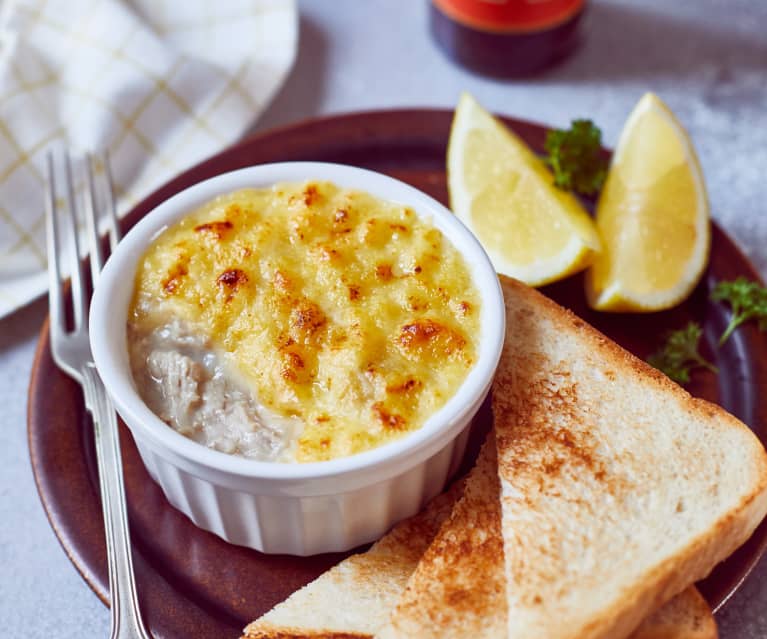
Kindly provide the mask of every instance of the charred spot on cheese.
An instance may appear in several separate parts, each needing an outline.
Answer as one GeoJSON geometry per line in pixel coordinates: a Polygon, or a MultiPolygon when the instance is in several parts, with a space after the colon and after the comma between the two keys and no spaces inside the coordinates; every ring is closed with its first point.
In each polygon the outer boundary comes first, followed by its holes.
{"type": "Polygon", "coordinates": [[[410,377],[402,381],[386,386],[386,392],[394,394],[406,394],[419,389],[423,386],[423,382],[412,377],[410,377]]]}
{"type": "Polygon", "coordinates": [[[378,264],[375,269],[376,277],[383,282],[387,282],[393,279],[392,264],[378,264]]]}
{"type": "Polygon", "coordinates": [[[286,334],[282,333],[277,337],[276,342],[278,349],[282,350],[296,343],[294,338],[286,334]]]}
{"type": "Polygon", "coordinates": [[[406,421],[402,416],[389,412],[382,402],[376,402],[371,407],[373,412],[377,418],[385,428],[397,431],[405,429],[406,421]]]}
{"type": "Polygon", "coordinates": [[[237,269],[229,269],[220,274],[217,281],[220,286],[227,288],[231,290],[235,290],[240,286],[244,284],[248,281],[248,278],[244,271],[237,269]]]}
{"type": "Polygon", "coordinates": [[[305,368],[305,364],[300,354],[294,351],[287,350],[283,352],[283,365],[281,369],[281,376],[286,380],[292,382],[297,382],[299,379],[299,375],[303,374],[305,368]]]}
{"type": "Polygon", "coordinates": [[[244,190],[221,196],[164,231],[147,251],[139,265],[131,317],[136,329],[161,325],[177,317],[223,353],[239,377],[247,382],[257,400],[276,415],[298,418],[304,426],[295,445],[295,460],[300,462],[336,458],[378,446],[419,428],[461,385],[476,358],[481,301],[463,257],[436,227],[418,217],[411,208],[321,181],[315,181],[244,190]]]}
{"type": "Polygon", "coordinates": [[[421,354],[428,353],[431,357],[446,356],[452,356],[463,351],[466,346],[466,338],[457,331],[431,318],[424,318],[405,325],[401,328],[398,338],[399,344],[409,353],[421,354]]]}
{"type": "Polygon", "coordinates": [[[300,305],[291,312],[290,319],[290,325],[295,334],[302,336],[310,336],[314,334],[327,323],[326,316],[316,303],[307,300],[300,303],[300,305]]]}
{"type": "Polygon", "coordinates": [[[181,255],[173,265],[171,269],[162,283],[162,289],[167,295],[171,295],[175,294],[181,285],[183,279],[188,273],[189,257],[185,255],[181,255]]]}
{"type": "Polygon", "coordinates": [[[232,221],[227,220],[219,220],[200,224],[194,227],[195,232],[200,233],[208,233],[218,239],[222,239],[233,227],[232,221]]]}
{"type": "Polygon", "coordinates": [[[305,206],[309,207],[315,204],[319,200],[320,196],[317,186],[314,184],[310,184],[305,187],[303,194],[305,206]]]}
{"type": "Polygon", "coordinates": [[[225,303],[229,303],[233,299],[234,295],[240,287],[244,285],[248,282],[248,278],[245,272],[240,269],[228,269],[219,275],[216,281],[223,294],[225,303]]]}

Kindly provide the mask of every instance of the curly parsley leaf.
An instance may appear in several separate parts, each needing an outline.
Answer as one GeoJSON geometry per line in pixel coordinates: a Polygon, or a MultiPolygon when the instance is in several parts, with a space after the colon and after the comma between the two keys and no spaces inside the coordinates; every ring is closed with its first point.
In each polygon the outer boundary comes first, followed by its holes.
{"type": "Polygon", "coordinates": [[[551,168],[554,174],[555,185],[565,190],[576,191],[585,195],[592,195],[602,187],[607,173],[607,160],[600,155],[601,131],[591,120],[585,119],[573,120],[568,130],[548,130],[545,145],[546,156],[545,161],[551,168]]]}
{"type": "Polygon", "coordinates": [[[724,281],[717,283],[711,294],[711,299],[715,301],[726,301],[732,309],[732,314],[729,324],[719,340],[719,346],[723,345],[735,329],[741,324],[752,319],[757,319],[759,330],[767,330],[767,289],[756,282],[743,277],[739,277],[732,281],[724,281]]]}
{"type": "Polygon", "coordinates": [[[678,383],[687,383],[690,379],[690,370],[697,368],[705,368],[717,374],[719,370],[699,353],[699,344],[703,331],[701,325],[695,322],[690,322],[683,328],[669,333],[663,346],[647,359],[648,363],[659,370],[678,383]]]}

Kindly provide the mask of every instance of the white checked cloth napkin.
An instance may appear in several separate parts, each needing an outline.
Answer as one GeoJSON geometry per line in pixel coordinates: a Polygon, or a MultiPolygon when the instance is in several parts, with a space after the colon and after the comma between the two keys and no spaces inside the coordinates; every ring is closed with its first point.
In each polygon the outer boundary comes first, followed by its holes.
{"type": "Polygon", "coordinates": [[[285,78],[295,58],[298,33],[297,9],[293,0],[0,0],[0,318],[41,294],[47,287],[43,198],[46,151],[52,146],[66,144],[72,149],[109,151],[120,213],[175,174],[235,141],[263,110],[285,78]]]}

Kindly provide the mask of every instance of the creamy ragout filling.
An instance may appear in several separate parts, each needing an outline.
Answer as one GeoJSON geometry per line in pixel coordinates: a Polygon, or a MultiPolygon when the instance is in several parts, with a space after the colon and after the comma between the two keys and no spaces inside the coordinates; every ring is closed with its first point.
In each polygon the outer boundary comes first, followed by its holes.
{"type": "Polygon", "coordinates": [[[132,370],[140,394],[153,412],[178,432],[209,448],[262,461],[294,462],[295,444],[303,426],[298,418],[280,416],[261,404],[233,366],[227,363],[225,354],[214,348],[204,336],[197,334],[176,317],[147,331],[130,328],[129,340],[132,370]]]}

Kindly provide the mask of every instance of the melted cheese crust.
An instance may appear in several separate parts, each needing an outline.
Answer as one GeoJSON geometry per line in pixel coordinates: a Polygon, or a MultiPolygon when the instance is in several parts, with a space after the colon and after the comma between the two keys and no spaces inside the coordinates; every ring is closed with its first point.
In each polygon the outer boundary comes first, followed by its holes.
{"type": "Polygon", "coordinates": [[[129,322],[136,330],[150,330],[175,315],[206,337],[253,387],[257,400],[279,415],[299,417],[305,424],[294,454],[299,462],[326,460],[370,449],[420,427],[458,388],[477,359],[480,297],[461,255],[437,229],[422,220],[408,207],[383,201],[364,192],[341,189],[330,183],[311,182],[245,190],[222,196],[165,230],[139,262],[129,322]]]}

